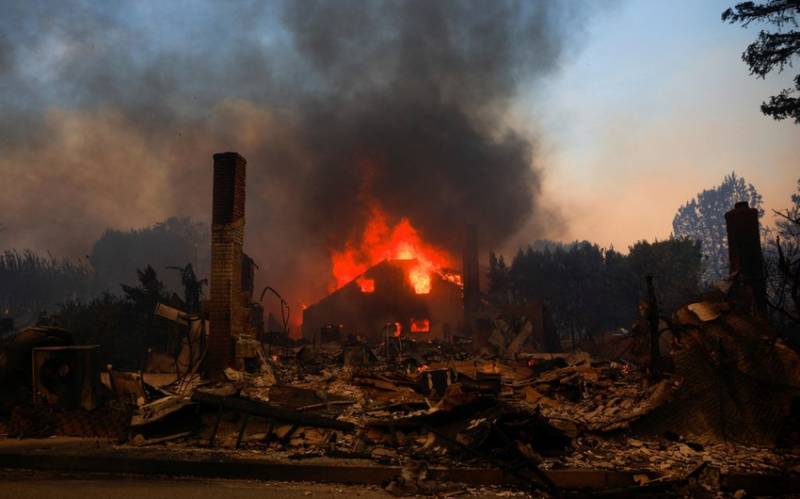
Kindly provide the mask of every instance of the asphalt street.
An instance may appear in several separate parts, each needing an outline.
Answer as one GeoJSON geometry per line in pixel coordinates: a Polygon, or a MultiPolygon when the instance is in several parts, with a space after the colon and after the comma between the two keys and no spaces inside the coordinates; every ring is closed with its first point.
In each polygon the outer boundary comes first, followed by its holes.
{"type": "MultiPolygon", "coordinates": [[[[218,480],[157,477],[126,476],[95,474],[84,476],[47,472],[37,472],[0,469],[0,499],[131,499],[135,498],[158,499],[250,499],[261,497],[281,499],[306,499],[310,498],[329,499],[361,498],[365,499],[394,497],[378,486],[357,486],[296,482],[264,482],[248,480],[218,480]]],[[[487,489],[463,489],[460,493],[472,498],[521,497],[525,495],[517,492],[487,489]]]]}

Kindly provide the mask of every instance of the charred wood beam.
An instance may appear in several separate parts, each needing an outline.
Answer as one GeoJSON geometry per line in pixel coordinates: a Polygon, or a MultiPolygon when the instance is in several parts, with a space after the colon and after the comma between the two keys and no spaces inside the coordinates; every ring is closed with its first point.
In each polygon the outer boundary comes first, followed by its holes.
{"type": "Polygon", "coordinates": [[[250,415],[250,414],[246,412],[242,415],[242,419],[240,423],[237,439],[235,447],[236,449],[240,449],[241,444],[250,415]]]}
{"type": "Polygon", "coordinates": [[[192,400],[200,404],[210,405],[262,417],[290,422],[301,425],[335,429],[345,431],[351,431],[355,429],[355,424],[307,413],[278,408],[265,403],[233,397],[226,397],[197,391],[192,395],[192,400]]]}
{"type": "Polygon", "coordinates": [[[291,440],[292,436],[296,433],[300,426],[295,422],[286,433],[286,434],[279,438],[279,442],[283,445],[288,445],[291,440]]]}
{"type": "Polygon", "coordinates": [[[214,425],[211,434],[209,438],[208,446],[210,449],[213,445],[222,417],[224,408],[221,402],[218,406],[217,415],[216,414],[214,425]]]}
{"type": "Polygon", "coordinates": [[[444,425],[455,421],[461,418],[472,416],[476,412],[497,405],[497,401],[495,397],[487,397],[483,396],[478,398],[474,401],[454,408],[449,410],[440,410],[425,414],[389,421],[381,419],[371,420],[366,423],[366,426],[386,428],[406,430],[414,430],[426,427],[432,427],[444,425]]]}
{"type": "Polygon", "coordinates": [[[657,298],[653,282],[653,276],[648,274],[645,278],[647,283],[648,301],[649,306],[647,316],[650,332],[650,359],[651,379],[657,379],[660,377],[660,354],[659,341],[660,337],[659,324],[660,318],[657,298]]]}
{"type": "Polygon", "coordinates": [[[136,441],[133,445],[140,447],[154,445],[172,441],[188,437],[195,433],[193,431],[186,431],[182,432],[157,438],[148,439],[144,439],[136,441]]]}
{"type": "Polygon", "coordinates": [[[298,411],[304,411],[318,409],[329,408],[330,406],[343,405],[351,405],[356,403],[356,401],[348,400],[334,400],[332,401],[326,401],[321,403],[308,405],[297,408],[298,411]]]}

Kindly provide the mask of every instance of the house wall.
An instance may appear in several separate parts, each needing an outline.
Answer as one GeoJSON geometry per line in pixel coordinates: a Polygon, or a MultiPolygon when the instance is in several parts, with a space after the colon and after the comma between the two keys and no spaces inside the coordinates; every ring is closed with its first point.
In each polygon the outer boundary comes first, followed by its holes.
{"type": "Polygon", "coordinates": [[[324,325],[331,324],[342,325],[344,334],[358,335],[377,342],[383,338],[385,324],[400,322],[403,334],[428,339],[443,339],[447,333],[456,334],[461,330],[463,323],[463,309],[461,291],[457,286],[436,276],[432,276],[431,291],[427,294],[416,294],[407,279],[407,271],[414,262],[396,261],[386,262],[376,265],[361,277],[374,280],[375,288],[373,292],[363,293],[356,279],[306,309],[303,315],[303,336],[312,340],[324,325]],[[426,333],[410,333],[411,319],[429,319],[430,331],[426,333]]]}

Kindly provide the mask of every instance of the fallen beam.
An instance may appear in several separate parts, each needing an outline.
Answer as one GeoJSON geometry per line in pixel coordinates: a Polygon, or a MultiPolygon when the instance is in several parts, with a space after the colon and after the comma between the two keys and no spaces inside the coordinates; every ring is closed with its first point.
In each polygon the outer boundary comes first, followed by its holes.
{"type": "Polygon", "coordinates": [[[301,425],[335,429],[345,431],[353,431],[357,427],[352,423],[338,420],[304,412],[294,411],[275,407],[266,403],[243,399],[236,397],[227,397],[195,391],[191,400],[197,403],[219,407],[266,418],[290,422],[301,425]]]}

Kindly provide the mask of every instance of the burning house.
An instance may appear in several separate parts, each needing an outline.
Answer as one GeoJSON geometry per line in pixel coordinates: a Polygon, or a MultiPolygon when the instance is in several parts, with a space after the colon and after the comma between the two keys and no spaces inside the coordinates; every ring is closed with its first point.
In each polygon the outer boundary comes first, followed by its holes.
{"type": "MultiPolygon", "coordinates": [[[[331,275],[333,279],[329,294],[314,304],[304,308],[302,332],[306,339],[314,340],[319,337],[323,341],[351,336],[377,341],[387,334],[415,336],[426,339],[446,339],[465,332],[465,289],[473,290],[480,299],[477,281],[478,271],[464,273],[468,280],[474,278],[475,282],[463,282],[461,274],[455,271],[457,259],[447,250],[429,243],[406,217],[394,217],[383,210],[378,201],[365,196],[370,206],[368,219],[360,233],[353,234],[343,247],[331,250],[331,275]]],[[[474,244],[465,246],[466,261],[478,263],[478,249],[476,240],[474,244]]]]}
{"type": "Polygon", "coordinates": [[[449,274],[434,272],[423,274],[418,259],[388,259],[380,262],[321,300],[305,309],[303,315],[303,336],[312,340],[322,329],[332,327],[344,334],[375,338],[385,334],[387,328],[395,335],[407,334],[416,335],[426,339],[445,339],[463,328],[463,312],[462,289],[457,279],[449,274]]]}

